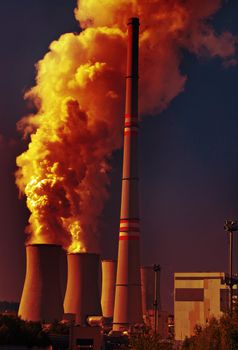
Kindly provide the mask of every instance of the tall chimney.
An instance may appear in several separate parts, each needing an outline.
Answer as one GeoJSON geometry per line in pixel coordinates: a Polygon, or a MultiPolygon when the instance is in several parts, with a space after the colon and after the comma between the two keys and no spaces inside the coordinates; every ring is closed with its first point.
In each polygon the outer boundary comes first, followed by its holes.
{"type": "Polygon", "coordinates": [[[61,320],[63,315],[63,301],[60,288],[59,263],[60,259],[61,247],[57,245],[49,244],[30,244],[26,246],[26,257],[27,261],[26,274],[24,286],[18,313],[24,320],[33,321],[39,321],[49,323],[55,320],[61,320]]]}
{"type": "Polygon", "coordinates": [[[101,299],[102,313],[104,317],[108,318],[112,318],[113,316],[114,307],[115,295],[116,273],[116,261],[114,260],[103,260],[102,263],[102,290],[101,299]]]}
{"type": "Polygon", "coordinates": [[[75,314],[75,319],[77,324],[84,325],[88,316],[98,316],[102,315],[100,302],[98,281],[99,279],[99,255],[92,253],[73,253],[68,255],[68,275],[66,292],[64,302],[64,309],[65,313],[75,314]]]}
{"type": "Polygon", "coordinates": [[[120,226],[118,256],[118,262],[116,284],[115,303],[113,323],[113,331],[119,331],[129,330],[133,325],[142,323],[141,287],[140,272],[140,225],[139,221],[138,168],[138,89],[138,52],[139,30],[139,18],[130,18],[128,24],[128,38],[127,61],[126,86],[125,120],[124,131],[124,146],[121,207],[120,226]]]}

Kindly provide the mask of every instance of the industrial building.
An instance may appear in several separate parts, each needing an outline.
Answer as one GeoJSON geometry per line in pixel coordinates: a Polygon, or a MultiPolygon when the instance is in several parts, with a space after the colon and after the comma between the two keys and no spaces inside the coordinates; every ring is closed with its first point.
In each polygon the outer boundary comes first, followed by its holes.
{"type": "Polygon", "coordinates": [[[178,272],[174,274],[174,312],[175,334],[175,340],[182,340],[193,335],[195,325],[204,325],[213,317],[219,318],[225,312],[229,310],[229,289],[225,282],[225,272],[178,272]]]}
{"type": "Polygon", "coordinates": [[[26,246],[27,258],[27,267],[24,287],[19,310],[19,314],[24,320],[50,323],[57,319],[70,323],[70,349],[92,349],[99,350],[101,346],[103,333],[106,329],[105,325],[110,319],[110,327],[114,333],[114,337],[121,337],[120,342],[122,341],[124,331],[132,331],[134,327],[143,327],[140,264],[140,234],[138,172],[138,133],[139,129],[138,106],[138,61],[139,39],[139,19],[133,17],[128,20],[128,35],[127,58],[125,116],[124,131],[124,145],[121,210],[119,236],[118,261],[103,261],[102,266],[102,290],[100,303],[99,282],[100,256],[91,252],[83,253],[71,253],[67,255],[68,270],[66,294],[63,301],[60,290],[59,254],[61,250],[61,246],[46,244],[31,244],[26,246]]]}

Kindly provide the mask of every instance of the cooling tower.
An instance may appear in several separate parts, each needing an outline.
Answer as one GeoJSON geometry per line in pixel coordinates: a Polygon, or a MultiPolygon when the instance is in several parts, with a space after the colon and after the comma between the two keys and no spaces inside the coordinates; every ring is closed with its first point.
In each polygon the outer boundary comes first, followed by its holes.
{"type": "Polygon", "coordinates": [[[98,316],[102,315],[100,302],[98,281],[99,279],[99,255],[91,253],[73,253],[68,255],[68,275],[66,292],[64,302],[64,309],[65,313],[75,314],[75,319],[77,324],[84,325],[88,316],[98,316]]]}
{"type": "Polygon", "coordinates": [[[22,319],[32,321],[39,321],[49,323],[55,320],[61,320],[63,313],[63,302],[61,294],[60,286],[59,263],[60,259],[61,247],[57,245],[47,244],[30,244],[26,246],[26,260],[27,260],[25,281],[18,314],[22,319]]]}
{"type": "Polygon", "coordinates": [[[138,132],[139,128],[138,123],[138,52],[139,22],[138,18],[130,18],[128,25],[127,73],[126,76],[126,94],[125,113],[124,136],[123,175],[122,176],[122,191],[120,225],[118,256],[118,261],[115,298],[115,304],[113,322],[113,331],[121,331],[128,330],[136,324],[141,324],[143,321],[142,316],[141,293],[140,266],[140,240],[139,201],[138,184],[139,180],[138,173],[138,132]]]}
{"type": "Polygon", "coordinates": [[[104,317],[108,318],[112,318],[113,316],[114,305],[115,295],[116,273],[116,261],[112,260],[103,260],[102,263],[102,290],[101,299],[102,313],[104,317]]]}

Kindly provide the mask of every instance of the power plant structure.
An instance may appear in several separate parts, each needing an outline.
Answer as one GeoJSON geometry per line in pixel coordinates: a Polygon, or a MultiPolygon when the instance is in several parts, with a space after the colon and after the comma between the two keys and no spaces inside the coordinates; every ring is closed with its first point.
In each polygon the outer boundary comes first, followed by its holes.
{"type": "Polygon", "coordinates": [[[99,255],[92,253],[71,253],[67,255],[68,267],[68,271],[67,286],[64,301],[64,310],[66,314],[74,314],[75,318],[76,324],[85,325],[88,316],[100,316],[102,315],[99,290],[99,255]]]}
{"type": "MultiPolygon", "coordinates": [[[[154,316],[154,311],[155,289],[155,278],[154,273],[153,266],[142,266],[141,269],[141,279],[142,301],[142,309],[144,322],[149,325],[152,326],[153,322],[152,323],[152,319],[154,316]]],[[[156,287],[158,291],[159,287],[158,282],[157,281],[157,285],[156,287]]]]}
{"type": "Polygon", "coordinates": [[[143,323],[142,313],[141,292],[140,263],[140,230],[138,181],[139,183],[138,170],[138,132],[139,128],[138,111],[138,59],[139,25],[139,19],[134,17],[129,19],[128,26],[127,70],[126,73],[126,90],[125,113],[124,136],[123,170],[122,179],[122,190],[118,257],[115,298],[115,303],[113,321],[113,331],[118,332],[128,331],[134,326],[143,323]]]}
{"type": "Polygon", "coordinates": [[[26,256],[27,260],[25,281],[18,313],[24,320],[33,321],[43,321],[47,323],[53,322],[55,319],[62,320],[63,312],[63,299],[61,294],[60,281],[59,266],[61,250],[61,246],[50,244],[28,244],[26,247],[26,256]]]}
{"type": "Polygon", "coordinates": [[[128,38],[126,84],[125,118],[124,129],[124,143],[120,224],[118,252],[118,260],[102,260],[102,291],[100,300],[99,285],[99,271],[100,255],[93,253],[67,253],[68,274],[67,279],[67,284],[64,302],[62,300],[60,284],[59,263],[61,247],[53,244],[30,244],[26,246],[27,260],[26,277],[19,310],[19,314],[23,319],[31,321],[40,321],[44,323],[50,323],[56,320],[72,321],[72,337],[75,348],[82,343],[77,342],[81,339],[84,345],[91,333],[95,340],[102,337],[102,330],[107,334],[108,328],[113,329],[109,336],[123,340],[121,336],[125,331],[130,332],[136,326],[143,325],[143,316],[148,308],[147,301],[147,286],[141,286],[141,276],[144,283],[147,283],[148,276],[142,273],[140,267],[140,228],[139,205],[138,147],[138,133],[139,129],[138,110],[138,61],[139,39],[139,18],[131,17],[128,23],[128,38]],[[144,312],[142,314],[142,299],[144,312]],[[90,326],[95,330],[89,331],[90,326]]]}
{"type": "MultiPolygon", "coordinates": [[[[229,287],[226,283],[227,277],[230,278],[223,272],[174,272],[174,313],[175,335],[175,340],[179,341],[183,341],[186,337],[190,337],[194,335],[195,326],[198,325],[203,326],[207,325],[209,319],[214,317],[218,319],[225,313],[229,312],[230,303],[229,296],[229,287]]],[[[234,289],[234,293],[237,294],[237,285],[234,289]]]]}
{"type": "Polygon", "coordinates": [[[150,266],[141,266],[141,278],[142,300],[142,305],[143,317],[145,325],[152,329],[155,333],[158,332],[162,337],[166,338],[168,335],[168,314],[164,311],[162,311],[161,303],[160,288],[160,265],[152,265],[150,266]]]}
{"type": "Polygon", "coordinates": [[[113,317],[115,294],[116,274],[117,262],[114,260],[102,260],[102,286],[101,299],[102,313],[103,317],[107,318],[111,318],[113,317]]]}

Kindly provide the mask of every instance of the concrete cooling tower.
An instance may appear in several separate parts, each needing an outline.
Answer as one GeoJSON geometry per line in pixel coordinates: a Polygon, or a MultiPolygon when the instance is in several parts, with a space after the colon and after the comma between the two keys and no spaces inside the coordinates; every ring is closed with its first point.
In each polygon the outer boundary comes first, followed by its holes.
{"type": "Polygon", "coordinates": [[[112,260],[103,260],[102,263],[102,290],[101,299],[102,313],[104,317],[108,318],[112,318],[113,317],[114,305],[115,295],[116,273],[116,269],[117,265],[116,261],[112,260]]]}
{"type": "Polygon", "coordinates": [[[55,320],[61,320],[63,315],[63,301],[61,293],[60,284],[59,266],[61,250],[61,246],[50,244],[30,244],[26,246],[26,259],[27,261],[25,281],[18,314],[22,319],[32,321],[40,321],[45,323],[49,323],[55,320]]]}
{"type": "Polygon", "coordinates": [[[99,255],[91,253],[72,253],[68,255],[68,276],[66,292],[64,302],[64,309],[65,313],[71,314],[75,314],[75,319],[77,324],[84,325],[88,316],[98,316],[102,315],[101,307],[100,302],[98,281],[99,279],[99,255]]]}

